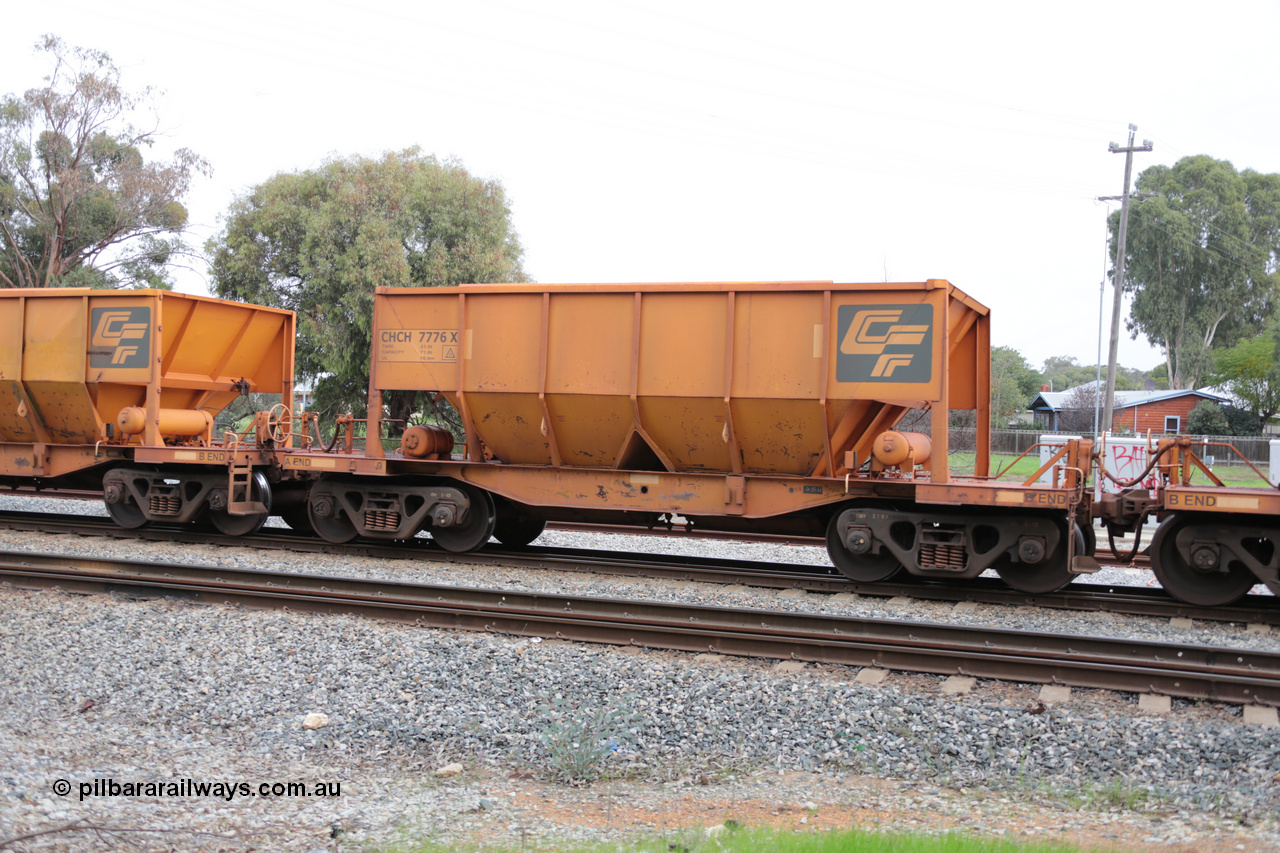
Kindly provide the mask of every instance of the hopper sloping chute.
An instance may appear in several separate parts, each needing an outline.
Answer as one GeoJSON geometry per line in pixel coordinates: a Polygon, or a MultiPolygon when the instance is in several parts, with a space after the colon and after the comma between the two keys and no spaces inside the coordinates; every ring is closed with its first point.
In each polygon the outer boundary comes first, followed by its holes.
{"type": "Polygon", "coordinates": [[[871,440],[913,408],[974,408],[985,418],[989,349],[986,309],[943,280],[918,283],[838,284],[826,282],[606,285],[469,285],[456,288],[380,288],[375,298],[373,389],[439,391],[457,408],[465,424],[468,456],[511,464],[640,470],[836,476],[850,451],[863,460],[871,440]]]}

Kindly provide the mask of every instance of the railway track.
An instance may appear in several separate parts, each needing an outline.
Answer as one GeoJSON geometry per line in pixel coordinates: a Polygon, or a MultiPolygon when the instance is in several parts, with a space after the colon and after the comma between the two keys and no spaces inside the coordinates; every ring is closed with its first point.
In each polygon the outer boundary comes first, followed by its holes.
{"type": "Polygon", "coordinates": [[[108,592],[140,597],[170,596],[210,604],[351,614],[429,627],[755,657],[1131,691],[1254,705],[1280,705],[1280,654],[1127,640],[1072,637],[994,629],[973,629],[936,624],[516,592],[237,569],[0,551],[0,578],[20,588],[58,588],[75,592],[108,592]]]}
{"type": "MultiPolygon", "coordinates": [[[[553,522],[546,525],[548,530],[599,534],[608,533],[631,535],[665,537],[694,540],[715,540],[826,548],[824,537],[716,531],[701,529],[683,530],[678,524],[669,528],[659,527],[647,528],[585,523],[553,522]]],[[[1145,549],[1149,546],[1150,533],[1144,542],[1140,543],[1138,552],[1128,559],[1113,557],[1105,539],[1099,542],[1099,549],[1096,558],[1103,567],[1131,567],[1149,569],[1150,559],[1145,549]]],[[[1118,540],[1121,549],[1132,543],[1118,540]]]]}
{"type": "Polygon", "coordinates": [[[1232,606],[1197,607],[1174,600],[1158,589],[1136,586],[1076,585],[1055,593],[1032,595],[1010,589],[997,579],[982,578],[956,585],[915,579],[874,583],[853,582],[831,570],[823,571],[811,565],[766,563],[657,554],[634,554],[578,549],[530,547],[511,549],[496,547],[468,554],[454,554],[435,547],[425,538],[394,544],[360,541],[340,546],[284,528],[266,528],[251,536],[229,538],[217,532],[186,527],[155,526],[131,530],[122,529],[105,517],[28,512],[0,512],[0,527],[43,532],[338,554],[389,559],[430,559],[435,561],[514,566],[547,570],[578,571],[785,589],[800,589],[817,593],[851,593],[875,597],[906,597],[936,601],[962,601],[1013,606],[1032,606],[1070,610],[1101,611],[1134,615],[1280,626],[1280,598],[1258,594],[1232,606]]]}

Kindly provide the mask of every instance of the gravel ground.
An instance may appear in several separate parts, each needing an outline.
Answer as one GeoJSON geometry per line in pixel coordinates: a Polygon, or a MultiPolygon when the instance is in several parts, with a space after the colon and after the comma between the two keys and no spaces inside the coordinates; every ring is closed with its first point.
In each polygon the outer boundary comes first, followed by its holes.
{"type": "MultiPolygon", "coordinates": [[[[1155,849],[1280,850],[1280,730],[1241,723],[1239,706],[1177,702],[1169,716],[1142,716],[1132,695],[1077,690],[1069,702],[1043,706],[1034,687],[983,682],[967,696],[943,696],[939,678],[895,674],[875,686],[856,682],[853,668],[810,665],[794,672],[767,662],[426,630],[359,619],[0,589],[0,840],[76,822],[167,831],[124,837],[53,834],[18,843],[14,849],[79,849],[116,842],[128,849],[352,849],[408,838],[495,840],[513,844],[658,833],[725,820],[810,829],[841,825],[1001,834],[1155,849]],[[341,783],[340,797],[251,796],[263,782],[341,783]],[[576,789],[554,781],[598,748],[611,781],[576,789]],[[93,796],[94,779],[173,784],[173,789],[93,796]],[[246,783],[231,796],[194,792],[185,781],[246,783]],[[456,761],[462,773],[438,778],[435,771],[456,761]],[[326,715],[320,728],[303,727],[308,714],[326,715]],[[71,784],[66,797],[54,792],[59,779],[71,784]]],[[[990,606],[955,614],[954,606],[561,573],[0,532],[0,548],[543,590],[1122,636],[1276,650],[1280,637],[1210,622],[1177,629],[1165,620],[990,606]]],[[[796,562],[806,549],[687,541],[672,544],[770,561],[796,562]]],[[[612,548],[652,550],[667,539],[609,537],[612,548]]],[[[546,534],[541,543],[606,547],[582,534],[546,534]]],[[[7,497],[0,508],[36,508],[30,499],[7,497]]]]}

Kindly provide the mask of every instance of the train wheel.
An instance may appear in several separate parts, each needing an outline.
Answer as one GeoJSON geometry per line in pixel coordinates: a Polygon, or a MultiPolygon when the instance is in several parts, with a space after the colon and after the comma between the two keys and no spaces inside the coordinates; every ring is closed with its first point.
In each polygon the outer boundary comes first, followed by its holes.
{"type": "Polygon", "coordinates": [[[457,553],[473,551],[484,545],[495,531],[496,516],[495,507],[492,498],[488,492],[469,485],[457,484],[467,495],[471,504],[465,521],[461,524],[448,527],[430,528],[432,539],[444,550],[457,553]]]}
{"type": "Polygon", "coordinates": [[[146,516],[141,508],[133,503],[114,503],[106,502],[105,506],[112,520],[119,526],[126,529],[140,529],[150,524],[150,520],[146,516]]]}
{"type": "Polygon", "coordinates": [[[307,502],[307,517],[311,527],[322,539],[335,544],[342,544],[352,541],[357,537],[359,530],[347,515],[341,504],[333,494],[313,491],[307,502]]]}
{"type": "Polygon", "coordinates": [[[512,547],[520,547],[527,546],[539,537],[546,528],[546,520],[517,516],[507,516],[499,515],[495,523],[493,535],[498,541],[504,545],[512,547]]]}
{"type": "Polygon", "coordinates": [[[1153,572],[1165,590],[1182,601],[1198,606],[1218,606],[1232,603],[1245,595],[1258,580],[1248,568],[1237,561],[1229,560],[1224,571],[1217,558],[1227,558],[1220,547],[1205,548],[1205,553],[1215,555],[1211,566],[1199,567],[1192,562],[1184,558],[1177,546],[1177,539],[1203,538],[1211,547],[1225,528],[1222,519],[1201,522],[1183,513],[1174,513],[1159,526],[1153,538],[1151,550],[1153,572]]]}
{"type": "Polygon", "coordinates": [[[1083,552],[1076,552],[1092,557],[1096,555],[1097,541],[1097,532],[1093,525],[1092,520],[1084,524],[1077,524],[1077,528],[1081,533],[1083,538],[1084,548],[1083,552]]]}
{"type": "MultiPolygon", "coordinates": [[[[1044,594],[1058,591],[1071,583],[1076,576],[1071,573],[1064,541],[1060,543],[1060,547],[1036,564],[1015,562],[1007,555],[1002,556],[993,566],[1004,582],[1015,590],[1029,594],[1044,594]]],[[[1075,537],[1074,552],[1078,555],[1089,553],[1086,535],[1078,524],[1074,532],[1075,537]]],[[[1065,524],[1059,530],[1065,532],[1065,524]]]]}
{"type": "Polygon", "coordinates": [[[208,512],[208,519],[218,531],[229,536],[247,536],[259,531],[270,515],[271,493],[269,484],[264,474],[259,471],[254,471],[252,479],[251,495],[254,499],[264,504],[266,508],[264,512],[247,515],[231,515],[224,509],[215,509],[211,507],[208,512]]]}
{"type": "Polygon", "coordinates": [[[845,517],[858,510],[850,509],[833,516],[828,526],[826,539],[828,554],[834,565],[844,575],[855,582],[872,583],[888,580],[901,571],[902,567],[897,558],[887,548],[883,548],[879,554],[856,554],[850,551],[844,540],[843,531],[849,519],[845,517]]]}

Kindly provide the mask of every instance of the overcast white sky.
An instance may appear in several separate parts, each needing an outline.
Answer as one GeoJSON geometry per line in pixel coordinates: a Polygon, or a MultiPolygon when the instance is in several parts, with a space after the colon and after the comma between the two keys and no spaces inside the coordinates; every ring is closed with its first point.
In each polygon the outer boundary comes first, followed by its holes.
{"type": "MultiPolygon", "coordinates": [[[[178,3],[167,0],[43,0],[9,9],[0,36],[0,92],[18,92],[39,84],[49,65],[31,48],[43,32],[111,53],[131,90],[155,84],[165,144],[192,148],[212,162],[214,175],[198,181],[188,201],[199,242],[213,234],[233,197],[278,172],[312,168],[332,155],[370,154],[416,145],[505,184],[530,274],[539,282],[776,280],[903,281],[945,277],[993,309],[993,343],[1017,347],[1037,368],[1047,356],[1067,354],[1091,365],[1097,353],[1099,286],[1105,272],[1105,197],[1122,189],[1124,156],[1107,152],[1108,142],[1125,143],[1130,121],[1156,150],[1135,156],[1135,171],[1199,152],[1265,172],[1280,172],[1279,78],[1273,42],[1280,29],[1280,3],[1258,2],[915,3],[588,0],[396,0],[372,5],[334,0],[178,3]]],[[[1148,369],[1161,360],[1155,349],[1123,336],[1120,362],[1148,369]]],[[[184,277],[179,289],[205,293],[204,270],[184,277]]]]}

